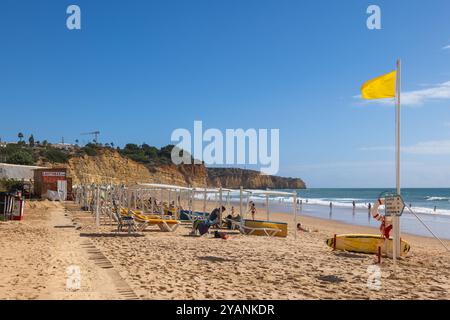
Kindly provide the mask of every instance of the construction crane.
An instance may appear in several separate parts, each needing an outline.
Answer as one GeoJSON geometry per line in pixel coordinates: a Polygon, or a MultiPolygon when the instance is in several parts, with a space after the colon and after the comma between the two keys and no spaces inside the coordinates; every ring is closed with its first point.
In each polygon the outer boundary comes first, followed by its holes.
{"type": "Polygon", "coordinates": [[[100,135],[100,131],[95,131],[93,132],[81,133],[81,135],[94,135],[94,140],[92,140],[96,143],[98,143],[98,136],[100,135]]]}

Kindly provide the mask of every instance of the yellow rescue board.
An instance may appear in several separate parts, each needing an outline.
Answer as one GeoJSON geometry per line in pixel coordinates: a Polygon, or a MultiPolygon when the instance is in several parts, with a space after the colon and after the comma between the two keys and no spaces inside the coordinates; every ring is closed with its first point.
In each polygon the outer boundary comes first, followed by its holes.
{"type": "MultiPolygon", "coordinates": [[[[381,254],[386,254],[386,242],[384,238],[380,235],[364,234],[344,234],[340,235],[336,235],[336,244],[335,248],[338,250],[361,253],[374,254],[378,253],[378,247],[381,247],[381,254]]],[[[408,242],[401,240],[401,255],[406,256],[410,250],[410,246],[408,242]]],[[[334,248],[334,237],[326,240],[326,243],[329,247],[334,248]]],[[[389,253],[392,253],[392,239],[393,238],[389,239],[387,244],[389,253]]]]}

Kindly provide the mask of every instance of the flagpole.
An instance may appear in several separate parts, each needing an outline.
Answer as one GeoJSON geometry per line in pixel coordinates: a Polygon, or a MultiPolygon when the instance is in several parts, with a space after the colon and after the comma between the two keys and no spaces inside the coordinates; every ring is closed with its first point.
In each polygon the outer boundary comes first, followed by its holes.
{"type": "MultiPolygon", "coordinates": [[[[397,90],[396,98],[396,192],[399,196],[401,194],[400,179],[400,118],[401,114],[400,110],[401,102],[401,61],[399,58],[397,61],[397,82],[396,86],[397,90]]],[[[396,260],[399,255],[400,249],[400,216],[393,216],[393,254],[394,264],[396,264],[396,260]]]]}

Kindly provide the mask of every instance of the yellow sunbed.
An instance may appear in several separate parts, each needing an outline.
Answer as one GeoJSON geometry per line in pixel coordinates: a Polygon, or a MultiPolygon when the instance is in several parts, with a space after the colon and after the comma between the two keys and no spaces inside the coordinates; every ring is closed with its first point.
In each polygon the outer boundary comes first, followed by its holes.
{"type": "Polygon", "coordinates": [[[135,211],[130,210],[129,212],[131,213],[135,220],[142,223],[146,223],[146,225],[156,225],[163,231],[167,232],[171,232],[175,231],[178,227],[180,223],[180,221],[172,219],[164,219],[159,216],[151,215],[145,215],[138,213],[135,211]]]}

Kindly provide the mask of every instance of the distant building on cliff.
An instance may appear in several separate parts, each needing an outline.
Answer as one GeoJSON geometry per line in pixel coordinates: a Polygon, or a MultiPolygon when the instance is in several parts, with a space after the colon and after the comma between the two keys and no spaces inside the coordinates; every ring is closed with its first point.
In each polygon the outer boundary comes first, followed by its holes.
{"type": "Polygon", "coordinates": [[[56,144],[51,144],[52,147],[63,150],[69,151],[77,147],[76,146],[76,145],[65,143],[54,143],[56,144]]]}

